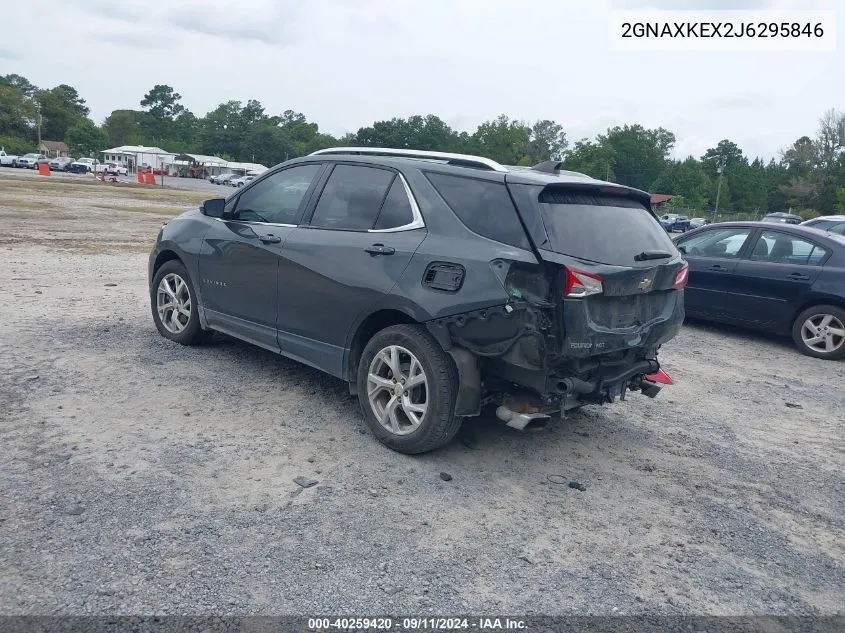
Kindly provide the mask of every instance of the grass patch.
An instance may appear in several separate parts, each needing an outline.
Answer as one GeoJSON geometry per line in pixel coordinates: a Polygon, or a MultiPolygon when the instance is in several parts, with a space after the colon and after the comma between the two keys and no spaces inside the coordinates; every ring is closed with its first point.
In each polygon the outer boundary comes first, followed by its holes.
{"type": "Polygon", "coordinates": [[[40,209],[49,208],[54,206],[52,203],[43,201],[19,199],[0,197],[0,206],[5,206],[19,208],[40,209]]]}
{"type": "Polygon", "coordinates": [[[113,211],[123,211],[137,213],[144,213],[167,216],[175,216],[180,214],[188,209],[185,208],[153,206],[133,205],[107,205],[95,204],[91,207],[113,211]]]}

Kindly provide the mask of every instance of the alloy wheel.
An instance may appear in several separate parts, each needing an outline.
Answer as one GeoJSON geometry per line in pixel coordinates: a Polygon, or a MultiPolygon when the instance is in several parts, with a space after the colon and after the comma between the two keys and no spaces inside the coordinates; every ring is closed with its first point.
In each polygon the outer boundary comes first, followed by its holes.
{"type": "Polygon", "coordinates": [[[416,430],[424,419],[428,406],[428,384],[426,375],[421,363],[413,353],[401,346],[391,345],[380,350],[373,359],[370,365],[367,377],[368,400],[375,416],[385,429],[396,435],[406,435],[416,430]]]}
{"type": "Polygon", "coordinates": [[[804,321],[801,330],[801,338],[805,345],[816,352],[826,354],[835,352],[845,345],[845,326],[836,316],[829,314],[815,314],[804,321]]]}
{"type": "Polygon", "coordinates": [[[178,274],[170,273],[162,278],[158,286],[156,298],[157,311],[161,322],[165,329],[174,334],[179,334],[186,328],[191,316],[192,302],[187,283],[178,274]]]}

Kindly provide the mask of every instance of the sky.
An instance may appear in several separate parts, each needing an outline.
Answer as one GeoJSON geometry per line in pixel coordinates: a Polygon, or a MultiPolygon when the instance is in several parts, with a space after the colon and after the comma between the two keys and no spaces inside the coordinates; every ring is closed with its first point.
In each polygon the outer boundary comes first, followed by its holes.
{"type": "Polygon", "coordinates": [[[270,115],[290,109],[303,113],[324,131],[338,136],[380,120],[433,112],[457,130],[473,131],[478,124],[502,114],[528,121],[551,118],[562,125],[570,142],[601,133],[611,126],[636,123],[649,127],[663,126],[676,134],[675,156],[699,155],[725,137],[734,141],[750,156],[773,157],[799,137],[815,133],[819,117],[830,108],[845,110],[845,0],[237,0],[31,0],[5,3],[0,11],[0,75],[16,72],[42,88],[65,83],[77,88],[98,124],[114,109],[137,108],[144,94],[155,84],[171,84],[183,97],[182,103],[199,117],[224,101],[258,99],[270,115]],[[838,9],[837,52],[625,52],[614,50],[610,39],[612,9],[737,9],[798,8],[838,9]]]}

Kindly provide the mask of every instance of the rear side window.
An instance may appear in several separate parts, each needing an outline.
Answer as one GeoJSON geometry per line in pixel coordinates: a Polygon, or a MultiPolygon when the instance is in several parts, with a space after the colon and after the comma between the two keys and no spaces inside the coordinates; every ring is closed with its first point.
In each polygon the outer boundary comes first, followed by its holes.
{"type": "Polygon", "coordinates": [[[525,249],[530,248],[523,228],[505,185],[501,183],[464,177],[427,172],[426,176],[447,204],[455,213],[464,225],[472,231],[480,235],[499,242],[525,249]]]}
{"type": "MultiPolygon", "coordinates": [[[[545,189],[539,196],[540,213],[549,238],[548,247],[555,252],[595,262],[613,265],[631,266],[638,265],[634,256],[647,251],[661,251],[673,256],[678,252],[666,231],[641,203],[629,198],[558,189],[545,189]]],[[[654,266],[654,259],[644,263],[654,266]]]]}

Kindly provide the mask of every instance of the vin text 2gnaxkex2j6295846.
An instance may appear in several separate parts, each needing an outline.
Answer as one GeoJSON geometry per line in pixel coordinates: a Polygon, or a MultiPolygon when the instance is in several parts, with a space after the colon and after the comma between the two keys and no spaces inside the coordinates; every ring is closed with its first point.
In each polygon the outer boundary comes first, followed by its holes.
{"type": "Polygon", "coordinates": [[[477,156],[379,148],[332,148],[277,165],[225,199],[213,199],[163,225],[148,262],[152,314],[160,334],[182,344],[198,344],[217,330],[305,363],[348,381],[374,434],[387,446],[404,453],[422,453],[451,441],[465,417],[478,415],[487,404],[516,429],[588,404],[610,403],[633,390],[653,398],[660,389],[657,349],[677,334],[684,318],[683,295],[688,267],[650,208],[648,193],[562,170],[556,161],[528,167],[508,167],[477,156]]]}

